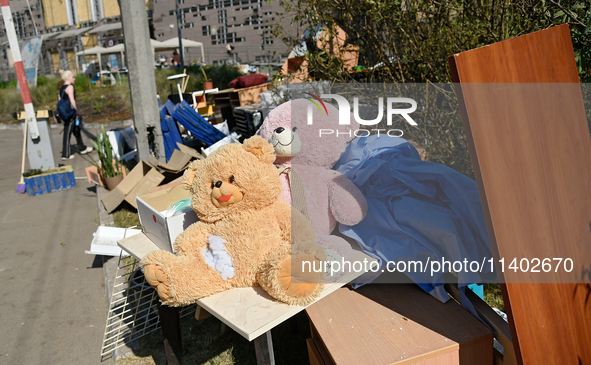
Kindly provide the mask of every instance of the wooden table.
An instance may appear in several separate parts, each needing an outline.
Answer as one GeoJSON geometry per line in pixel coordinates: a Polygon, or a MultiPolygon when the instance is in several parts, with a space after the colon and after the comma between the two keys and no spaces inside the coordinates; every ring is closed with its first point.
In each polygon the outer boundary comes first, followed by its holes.
{"type": "MultiPolygon", "coordinates": [[[[257,362],[274,364],[271,336],[271,329],[290,318],[311,305],[319,301],[362,274],[363,273],[347,273],[337,283],[327,284],[319,299],[306,306],[291,306],[273,299],[261,287],[237,288],[220,293],[198,300],[197,304],[231,328],[250,341],[255,340],[255,346],[257,353],[257,362]]],[[[160,249],[146,236],[142,233],[117,242],[119,246],[139,261],[149,253],[160,249]]],[[[362,252],[354,242],[349,241],[354,249],[353,257],[351,261],[356,260],[362,261],[366,259],[370,262],[375,260],[362,252]]]]}
{"type": "Polygon", "coordinates": [[[453,300],[443,303],[426,293],[415,284],[373,284],[364,286],[354,291],[348,288],[340,288],[330,296],[313,306],[306,309],[311,325],[312,338],[308,340],[308,346],[311,364],[340,364],[345,365],[368,364],[437,364],[441,365],[462,364],[493,364],[493,333],[469,313],[453,300]]]}

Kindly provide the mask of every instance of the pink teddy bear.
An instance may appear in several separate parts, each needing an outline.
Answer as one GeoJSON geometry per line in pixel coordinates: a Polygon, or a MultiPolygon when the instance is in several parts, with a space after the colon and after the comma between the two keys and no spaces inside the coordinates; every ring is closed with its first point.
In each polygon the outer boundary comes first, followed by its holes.
{"type": "MultiPolygon", "coordinates": [[[[361,222],[367,214],[367,203],[363,195],[354,183],[341,173],[331,169],[341,156],[350,140],[354,137],[351,126],[357,125],[351,115],[351,125],[339,125],[338,120],[339,112],[334,106],[325,103],[326,108],[321,111],[306,99],[297,99],[283,104],[271,111],[257,133],[274,145],[276,156],[275,165],[289,167],[301,178],[305,192],[305,198],[307,209],[318,244],[325,249],[328,261],[350,260],[352,251],[348,242],[342,238],[330,234],[334,231],[337,222],[351,226],[361,222]],[[313,105],[312,113],[313,125],[308,124],[308,105],[313,105]],[[334,130],[329,134],[328,129],[334,130]],[[320,129],[324,131],[320,136],[320,129]]],[[[287,174],[281,174],[283,188],[282,197],[288,203],[292,203],[292,190],[287,174]]],[[[327,276],[328,281],[334,281],[345,273],[341,273],[331,277],[327,276]]]]}

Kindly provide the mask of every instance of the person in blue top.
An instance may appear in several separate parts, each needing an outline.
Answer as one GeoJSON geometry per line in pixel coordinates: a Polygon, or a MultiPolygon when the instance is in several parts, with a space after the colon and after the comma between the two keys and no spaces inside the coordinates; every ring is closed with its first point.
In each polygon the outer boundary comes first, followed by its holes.
{"type": "Polygon", "coordinates": [[[70,140],[72,133],[75,136],[80,154],[86,154],[92,151],[93,147],[86,147],[83,142],[80,132],[80,127],[79,123],[80,115],[79,111],[77,107],[74,95],[74,87],[75,77],[71,71],[62,71],[61,76],[64,83],[59,89],[59,98],[69,98],[71,106],[76,110],[76,115],[68,120],[63,120],[64,124],[63,146],[62,155],[62,160],[66,160],[74,158],[74,155],[71,150],[70,140]]]}

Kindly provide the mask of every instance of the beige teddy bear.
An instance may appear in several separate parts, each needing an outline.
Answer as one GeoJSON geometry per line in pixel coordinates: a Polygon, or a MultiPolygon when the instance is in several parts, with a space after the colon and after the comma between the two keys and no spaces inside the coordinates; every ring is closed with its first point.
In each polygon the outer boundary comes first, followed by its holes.
{"type": "Polygon", "coordinates": [[[207,159],[193,162],[184,174],[184,183],[192,194],[192,206],[201,220],[186,229],[174,242],[176,254],[165,251],[150,252],[140,263],[149,284],[156,289],[163,303],[172,306],[188,305],[201,298],[233,288],[259,285],[276,299],[289,304],[303,305],[311,302],[320,295],[323,288],[324,273],[312,270],[320,267],[325,259],[325,253],[315,242],[310,223],[297,211],[281,200],[281,184],[277,170],[273,164],[275,157],[273,146],[259,136],[255,136],[240,144],[230,144],[221,147],[210,155],[207,159]]]}

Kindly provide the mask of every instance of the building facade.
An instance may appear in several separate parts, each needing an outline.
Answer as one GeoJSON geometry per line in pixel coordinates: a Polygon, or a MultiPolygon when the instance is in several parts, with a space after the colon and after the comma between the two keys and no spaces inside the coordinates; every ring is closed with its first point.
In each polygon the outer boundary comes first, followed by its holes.
{"type": "MultiPolygon", "coordinates": [[[[201,60],[201,51],[196,48],[188,50],[184,57],[185,65],[202,61],[209,65],[234,64],[259,64],[280,63],[290,51],[283,42],[272,35],[272,26],[276,20],[276,13],[283,11],[278,3],[264,0],[145,0],[151,37],[159,41],[163,41],[179,36],[179,23],[182,38],[204,43],[205,60],[201,60]],[[177,20],[177,2],[179,10],[177,20]]],[[[118,0],[10,0],[17,36],[21,40],[43,35],[42,51],[38,69],[38,75],[55,73],[59,70],[83,70],[86,64],[97,60],[95,55],[75,55],[80,51],[97,46],[108,47],[124,42],[118,0]]],[[[7,81],[16,77],[12,64],[4,22],[0,22],[0,43],[2,47],[0,54],[0,78],[7,81]]],[[[111,61],[123,66],[118,55],[103,55],[102,64],[106,65],[112,57],[111,61]]],[[[172,51],[154,55],[158,59],[171,57],[172,51]]]]}
{"type": "MultiPolygon", "coordinates": [[[[154,38],[160,42],[178,36],[178,27],[180,23],[182,37],[203,43],[205,52],[205,63],[212,65],[228,64],[245,64],[278,62],[288,54],[289,50],[283,42],[272,35],[272,24],[278,20],[275,13],[283,11],[277,1],[270,3],[265,0],[179,0],[179,19],[177,20],[176,4],[174,0],[154,0],[153,9],[153,18],[154,38]]],[[[185,56],[185,63],[189,64],[194,61],[199,61],[200,55],[196,49],[185,56]]]]}

